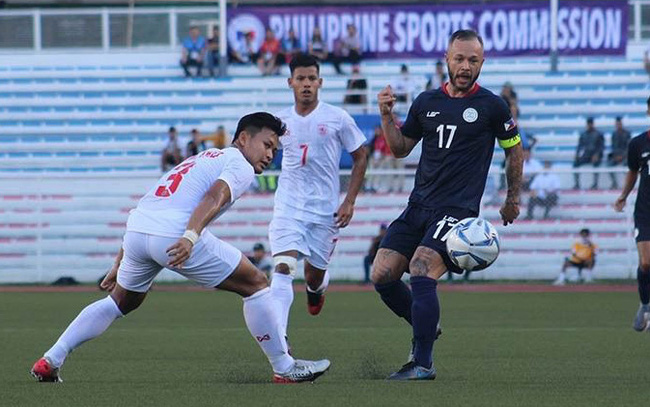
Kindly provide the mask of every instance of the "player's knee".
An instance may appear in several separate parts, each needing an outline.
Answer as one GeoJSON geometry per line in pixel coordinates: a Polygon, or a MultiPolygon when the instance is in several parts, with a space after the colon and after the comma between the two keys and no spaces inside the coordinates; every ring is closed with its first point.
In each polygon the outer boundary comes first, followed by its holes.
{"type": "Polygon", "coordinates": [[[640,270],[645,273],[650,273],[650,259],[644,259],[640,262],[639,266],[640,270]]]}
{"type": "Polygon", "coordinates": [[[418,276],[423,277],[428,275],[431,267],[430,263],[428,259],[424,257],[416,255],[412,259],[409,264],[409,269],[412,276],[418,276]]]}
{"type": "Polygon", "coordinates": [[[289,256],[275,256],[274,258],[275,272],[286,275],[295,276],[296,271],[297,267],[297,259],[293,257],[289,256]]]}
{"type": "Polygon", "coordinates": [[[385,284],[394,281],[391,271],[390,267],[383,264],[379,264],[375,263],[372,268],[371,275],[371,281],[375,284],[385,284]]]}
{"type": "Polygon", "coordinates": [[[113,291],[110,295],[122,314],[126,315],[135,310],[141,305],[144,299],[145,295],[144,293],[139,293],[129,292],[125,290],[118,286],[113,291]]]}

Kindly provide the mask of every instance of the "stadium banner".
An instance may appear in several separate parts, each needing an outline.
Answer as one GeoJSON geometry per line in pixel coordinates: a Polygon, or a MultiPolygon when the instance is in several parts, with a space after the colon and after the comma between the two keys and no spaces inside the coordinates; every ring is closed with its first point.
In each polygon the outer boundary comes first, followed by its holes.
{"type": "MultiPolygon", "coordinates": [[[[323,6],[299,7],[241,6],[228,8],[228,45],[238,50],[246,33],[252,32],[257,49],[262,44],[266,28],[270,27],[280,40],[286,37],[290,27],[294,29],[305,50],[314,27],[319,26],[330,51],[336,50],[340,39],[346,34],[348,24],[357,26],[365,58],[430,58],[443,56],[451,33],[462,28],[473,28],[483,37],[486,56],[548,55],[551,43],[549,1],[524,2],[477,4],[414,4],[359,6],[323,6]]],[[[560,55],[623,55],[627,44],[628,12],[627,1],[587,1],[560,1],[558,17],[558,51],[560,55]]]]}

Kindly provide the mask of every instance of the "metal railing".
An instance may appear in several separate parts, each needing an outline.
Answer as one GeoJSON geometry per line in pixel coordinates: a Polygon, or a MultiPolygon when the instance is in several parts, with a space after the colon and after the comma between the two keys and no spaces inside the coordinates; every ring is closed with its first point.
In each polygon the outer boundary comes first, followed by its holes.
{"type": "MultiPolygon", "coordinates": [[[[156,181],[157,177],[125,174],[108,176],[70,174],[56,176],[28,174],[21,176],[0,174],[0,283],[51,282],[64,275],[71,275],[82,281],[95,281],[111,263],[113,254],[117,250],[128,213],[126,209],[137,205],[137,197],[145,193],[156,181]]],[[[564,189],[559,191],[560,206],[552,210],[550,220],[541,220],[539,214],[531,221],[525,221],[528,193],[522,193],[521,217],[513,226],[500,227],[498,208],[503,202],[503,194],[494,190],[500,170],[494,171],[489,181],[481,216],[491,220],[500,231],[503,253],[489,272],[472,275],[477,279],[554,279],[579,229],[585,227],[593,229],[595,243],[602,248],[595,271],[595,278],[630,278],[636,268],[636,247],[634,243],[632,214],[634,193],[630,197],[624,214],[616,214],[611,206],[619,192],[612,190],[579,192],[565,187],[572,181],[573,169],[560,168],[552,170],[562,176],[564,189]]],[[[383,190],[380,182],[376,192],[367,188],[357,199],[358,210],[349,228],[341,231],[343,239],[334,255],[330,270],[334,279],[360,279],[363,254],[379,224],[389,222],[396,218],[405,206],[413,183],[414,169],[395,170],[369,169],[367,178],[377,177],[386,180],[399,175],[403,177],[401,192],[383,190]]],[[[217,221],[213,231],[244,251],[250,250],[252,240],[266,241],[266,229],[258,224],[270,220],[273,199],[272,190],[248,193],[221,219],[217,221]],[[236,221],[225,229],[219,223],[236,221]],[[238,208],[244,208],[241,214],[237,214],[238,208]]],[[[581,174],[621,172],[623,168],[586,169],[579,169],[581,174]]],[[[342,191],[346,188],[349,171],[343,170],[341,176],[342,191]]],[[[263,177],[277,177],[279,172],[266,172],[263,177]]],[[[605,185],[609,185],[609,177],[601,177],[605,185]]]]}

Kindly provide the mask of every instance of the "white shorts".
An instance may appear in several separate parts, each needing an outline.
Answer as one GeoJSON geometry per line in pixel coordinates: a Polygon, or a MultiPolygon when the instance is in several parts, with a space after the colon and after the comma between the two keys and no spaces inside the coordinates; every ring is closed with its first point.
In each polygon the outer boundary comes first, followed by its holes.
{"type": "Polygon", "coordinates": [[[155,277],[164,267],[168,268],[205,287],[212,288],[217,286],[232,274],[239,264],[242,254],[239,250],[208,232],[203,233],[193,249],[189,259],[185,262],[182,269],[170,268],[166,265],[170,258],[165,251],[179,239],[127,231],[123,240],[124,255],[118,271],[117,282],[120,286],[128,290],[142,293],[148,291],[155,277]]]}
{"type": "Polygon", "coordinates": [[[274,217],[269,226],[269,237],[272,255],[288,251],[295,250],[299,252],[299,259],[304,258],[313,266],[322,270],[326,270],[328,266],[339,236],[339,230],[336,226],[332,225],[331,226],[303,221],[298,220],[287,217],[274,217]]]}

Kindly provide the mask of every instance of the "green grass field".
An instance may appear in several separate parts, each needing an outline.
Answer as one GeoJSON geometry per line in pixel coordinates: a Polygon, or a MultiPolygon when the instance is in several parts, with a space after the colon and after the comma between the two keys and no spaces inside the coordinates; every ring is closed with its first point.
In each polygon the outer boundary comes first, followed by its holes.
{"type": "Polygon", "coordinates": [[[0,406],[116,406],[120,405],[227,406],[235,405],[388,406],[424,405],[443,406],[508,406],[643,405],[650,397],[650,334],[633,332],[630,325],[638,303],[635,293],[441,293],[443,336],[436,344],[435,359],[439,377],[433,382],[403,383],[385,382],[384,377],[403,364],[409,351],[411,332],[405,323],[390,313],[374,293],[330,293],[322,314],[315,318],[306,314],[304,294],[296,294],[289,334],[295,354],[302,358],[330,358],[332,369],[314,384],[273,386],[268,363],[244,326],[241,300],[233,294],[205,292],[153,292],[139,311],[116,323],[101,337],[86,344],[69,357],[62,371],[63,384],[37,383],[27,374],[33,362],[48,348],[82,307],[103,295],[98,293],[0,293],[0,329],[2,341],[0,380],[0,406]]]}

